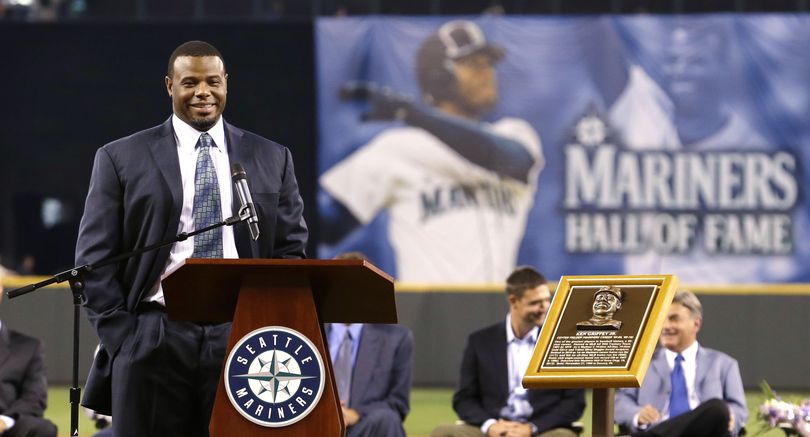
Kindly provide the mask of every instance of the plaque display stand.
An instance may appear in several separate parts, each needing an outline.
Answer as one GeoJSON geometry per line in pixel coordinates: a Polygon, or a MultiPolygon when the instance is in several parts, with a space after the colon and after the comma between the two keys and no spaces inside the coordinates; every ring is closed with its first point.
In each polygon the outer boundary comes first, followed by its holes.
{"type": "Polygon", "coordinates": [[[304,419],[285,427],[265,427],[248,421],[230,403],[221,374],[209,429],[210,435],[215,437],[240,435],[261,436],[306,436],[343,437],[345,430],[322,323],[398,323],[392,278],[368,262],[361,260],[281,260],[259,259],[189,259],[163,281],[167,311],[170,319],[217,323],[233,321],[226,357],[241,338],[256,329],[267,326],[280,326],[294,329],[310,339],[320,354],[324,364],[324,389],[319,402],[304,419]]]}
{"type": "Polygon", "coordinates": [[[612,388],[594,388],[592,395],[592,437],[614,437],[614,394],[615,390],[612,388]]]}

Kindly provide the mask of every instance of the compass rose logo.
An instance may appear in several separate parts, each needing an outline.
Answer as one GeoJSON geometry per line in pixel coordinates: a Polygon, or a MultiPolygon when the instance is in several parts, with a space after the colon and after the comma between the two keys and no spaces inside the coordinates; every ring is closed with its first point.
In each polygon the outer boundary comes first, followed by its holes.
{"type": "Polygon", "coordinates": [[[233,406],[240,414],[252,422],[267,427],[281,427],[290,425],[306,417],[318,402],[323,391],[324,379],[323,361],[313,343],[301,333],[289,328],[277,326],[271,326],[255,330],[239,340],[226,361],[226,375],[225,379],[226,391],[233,406]]]}

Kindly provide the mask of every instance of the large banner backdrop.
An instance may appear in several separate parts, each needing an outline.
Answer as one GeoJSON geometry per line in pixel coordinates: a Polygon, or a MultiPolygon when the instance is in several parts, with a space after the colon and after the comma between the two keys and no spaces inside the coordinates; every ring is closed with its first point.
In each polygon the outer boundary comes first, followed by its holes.
{"type": "Polygon", "coordinates": [[[322,237],[318,255],[324,259],[349,250],[361,251],[402,282],[446,284],[501,283],[515,265],[532,264],[553,280],[561,275],[675,273],[683,283],[718,284],[810,282],[809,178],[807,170],[810,132],[810,15],[708,15],[680,17],[612,17],[344,18],[322,19],[316,24],[319,127],[319,211],[322,237]]]}

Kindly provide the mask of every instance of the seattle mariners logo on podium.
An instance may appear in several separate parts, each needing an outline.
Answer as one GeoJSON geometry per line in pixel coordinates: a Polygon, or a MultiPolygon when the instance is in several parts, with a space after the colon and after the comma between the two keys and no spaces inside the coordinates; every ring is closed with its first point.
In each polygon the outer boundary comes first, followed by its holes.
{"type": "Polygon", "coordinates": [[[227,394],[234,408],[243,416],[252,422],[265,427],[284,427],[297,422],[307,416],[317,404],[322,394],[324,385],[324,370],[322,358],[313,343],[304,335],[293,329],[277,326],[269,326],[252,331],[239,340],[229,355],[225,365],[226,373],[224,380],[227,394]]]}

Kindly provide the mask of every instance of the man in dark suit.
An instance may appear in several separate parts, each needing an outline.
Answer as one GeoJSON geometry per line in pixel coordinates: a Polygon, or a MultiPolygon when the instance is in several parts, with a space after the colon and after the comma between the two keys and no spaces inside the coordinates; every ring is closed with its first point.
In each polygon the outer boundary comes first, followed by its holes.
{"type": "MultiPolygon", "coordinates": [[[[23,335],[10,329],[0,321],[0,434],[4,437],[56,437],[57,429],[55,425],[42,417],[47,405],[47,387],[43,345],[40,340],[23,335]]],[[[3,294],[2,277],[4,272],[0,272],[0,301],[2,301],[3,294]]]]}
{"type": "Polygon", "coordinates": [[[695,295],[688,291],[678,291],[673,299],[661,335],[661,346],[654,354],[649,368],[640,388],[618,390],[615,399],[615,420],[619,425],[632,431],[634,436],[687,436],[691,437],[737,435],[747,419],[748,412],[744,390],[737,361],[726,354],[700,345],[697,340],[697,334],[702,324],[702,305],[695,295]]]}
{"type": "Polygon", "coordinates": [[[244,224],[223,228],[88,273],[86,280],[86,311],[103,345],[88,376],[84,405],[100,413],[112,415],[115,436],[205,436],[231,324],[220,325],[172,321],[166,316],[161,281],[187,258],[235,258],[242,257],[303,258],[308,233],[302,215],[303,207],[288,148],[226,123],[221,116],[225,106],[228,79],[223,58],[216,48],[199,40],[181,44],[170,56],[165,84],[173,105],[173,115],[164,123],[105,145],[97,151],[76,251],[77,265],[92,264],[113,256],[216,223],[235,214],[240,205],[230,179],[230,165],[238,163],[244,167],[258,215],[260,236],[254,242],[244,224]]]}
{"type": "MultiPolygon", "coordinates": [[[[410,409],[411,370],[412,364],[412,333],[404,326],[388,324],[330,324],[326,325],[327,340],[347,431],[347,437],[406,437],[402,424],[410,409]]],[[[360,252],[348,252],[337,255],[335,259],[368,259],[360,252]]]]}
{"type": "Polygon", "coordinates": [[[470,335],[463,356],[460,381],[453,398],[453,407],[464,424],[440,426],[432,432],[431,437],[463,436],[467,437],[494,436],[523,437],[536,436],[551,437],[576,435],[570,428],[571,423],[581,417],[585,406],[584,389],[532,390],[523,389],[521,383],[536,343],[540,327],[545,319],[551,299],[551,294],[544,276],[532,268],[523,266],[513,271],[507,279],[506,292],[510,310],[505,322],[499,322],[470,335]]]}
{"type": "MultiPolygon", "coordinates": [[[[375,436],[404,437],[405,433],[402,424],[410,409],[412,335],[408,329],[399,325],[373,324],[334,324],[327,326],[327,335],[333,366],[337,365],[340,359],[341,346],[348,332],[351,351],[349,369],[351,375],[345,389],[341,389],[342,381],[338,378],[338,387],[342,405],[344,420],[347,426],[347,437],[371,437],[375,436]]],[[[339,369],[335,369],[337,378],[339,369]]]]}

